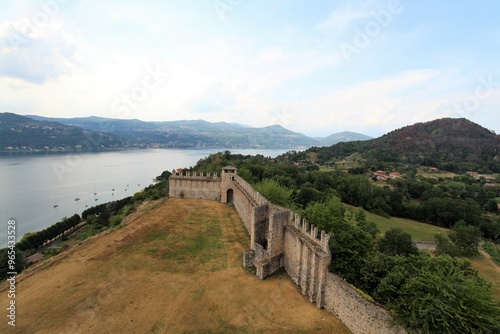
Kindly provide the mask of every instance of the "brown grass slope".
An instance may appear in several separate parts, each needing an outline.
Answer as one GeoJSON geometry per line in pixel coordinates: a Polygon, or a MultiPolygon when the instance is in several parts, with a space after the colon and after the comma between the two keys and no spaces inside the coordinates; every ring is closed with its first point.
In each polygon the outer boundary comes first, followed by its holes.
{"type": "Polygon", "coordinates": [[[8,326],[6,320],[7,294],[5,290],[1,292],[0,307],[3,311],[0,333],[126,333],[349,333],[348,329],[335,317],[323,310],[319,310],[300,295],[292,281],[283,273],[262,281],[241,267],[242,252],[250,241],[235,210],[221,203],[197,200],[168,199],[119,229],[90,239],[71,250],[49,260],[51,265],[44,268],[19,275],[16,300],[17,312],[16,327],[8,326]]]}

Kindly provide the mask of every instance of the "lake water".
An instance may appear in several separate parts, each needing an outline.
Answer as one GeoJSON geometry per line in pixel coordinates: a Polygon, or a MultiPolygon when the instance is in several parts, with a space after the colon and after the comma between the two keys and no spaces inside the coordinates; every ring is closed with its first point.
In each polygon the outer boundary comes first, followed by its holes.
{"type": "MultiPolygon", "coordinates": [[[[212,153],[224,151],[220,149],[188,150],[168,149],[152,149],[150,150],[135,150],[112,152],[73,154],[5,154],[0,156],[0,248],[5,247],[7,243],[7,222],[13,218],[16,222],[16,239],[20,240],[24,233],[41,230],[59,221],[76,213],[80,214],[88,207],[130,196],[153,183],[154,178],[166,170],[171,171],[176,168],[193,166],[199,160],[212,153]],[[76,197],[81,199],[75,202],[76,197]]],[[[289,150],[286,149],[264,150],[246,149],[232,149],[230,152],[253,155],[258,154],[274,157],[289,150]]]]}

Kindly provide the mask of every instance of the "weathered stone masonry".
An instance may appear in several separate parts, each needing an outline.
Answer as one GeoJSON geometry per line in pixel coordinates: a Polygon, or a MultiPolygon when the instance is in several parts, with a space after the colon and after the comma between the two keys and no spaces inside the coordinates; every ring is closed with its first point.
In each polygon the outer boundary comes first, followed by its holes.
{"type": "Polygon", "coordinates": [[[354,333],[404,333],[388,326],[389,315],[386,310],[374,303],[368,302],[351,287],[336,276],[328,272],[328,266],[331,260],[331,255],[328,244],[331,236],[309,224],[298,215],[290,210],[270,203],[249,184],[237,175],[237,168],[228,166],[222,169],[222,175],[212,174],[198,174],[194,173],[182,174],[174,173],[170,178],[169,197],[197,198],[214,200],[234,205],[237,212],[250,236],[250,248],[243,253],[243,263],[245,267],[255,266],[257,276],[263,279],[280,269],[284,268],[293,281],[300,287],[301,293],[320,308],[324,307],[331,312],[336,314],[354,333]]]}

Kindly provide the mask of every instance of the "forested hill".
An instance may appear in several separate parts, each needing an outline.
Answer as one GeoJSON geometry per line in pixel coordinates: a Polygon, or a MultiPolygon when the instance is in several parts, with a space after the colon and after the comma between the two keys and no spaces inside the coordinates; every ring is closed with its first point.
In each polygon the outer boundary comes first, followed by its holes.
{"type": "Polygon", "coordinates": [[[22,150],[29,151],[51,150],[56,151],[90,150],[109,149],[114,149],[123,146],[123,141],[116,135],[89,130],[74,126],[69,126],[55,122],[34,120],[30,118],[11,113],[0,113],[0,151],[22,150]]]}
{"type": "Polygon", "coordinates": [[[489,130],[464,118],[444,118],[423,123],[418,123],[395,130],[375,139],[364,141],[341,143],[328,147],[313,147],[296,157],[294,159],[304,159],[312,153],[318,163],[332,163],[350,156],[354,153],[360,153],[368,166],[375,166],[382,162],[410,163],[431,166],[454,172],[465,171],[500,172],[500,136],[489,130]]]}

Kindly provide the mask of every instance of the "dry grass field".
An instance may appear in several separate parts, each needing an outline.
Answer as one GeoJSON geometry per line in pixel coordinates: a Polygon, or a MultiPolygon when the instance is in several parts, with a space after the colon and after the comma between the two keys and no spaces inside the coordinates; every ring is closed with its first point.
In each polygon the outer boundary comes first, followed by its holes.
{"type": "Polygon", "coordinates": [[[161,201],[154,207],[146,208],[130,217],[126,226],[88,239],[81,244],[46,261],[18,276],[16,291],[16,327],[8,326],[6,317],[7,291],[1,291],[0,304],[3,319],[0,324],[0,333],[272,333],[351,333],[334,315],[316,307],[300,295],[296,287],[285,273],[277,274],[263,281],[241,267],[242,251],[248,247],[249,239],[235,210],[221,203],[197,200],[168,199],[161,201]]]}
{"type": "Polygon", "coordinates": [[[489,254],[482,250],[480,250],[480,255],[473,258],[467,258],[472,264],[475,269],[486,279],[492,284],[493,292],[493,296],[494,300],[500,302],[500,268],[493,260],[489,254]]]}

